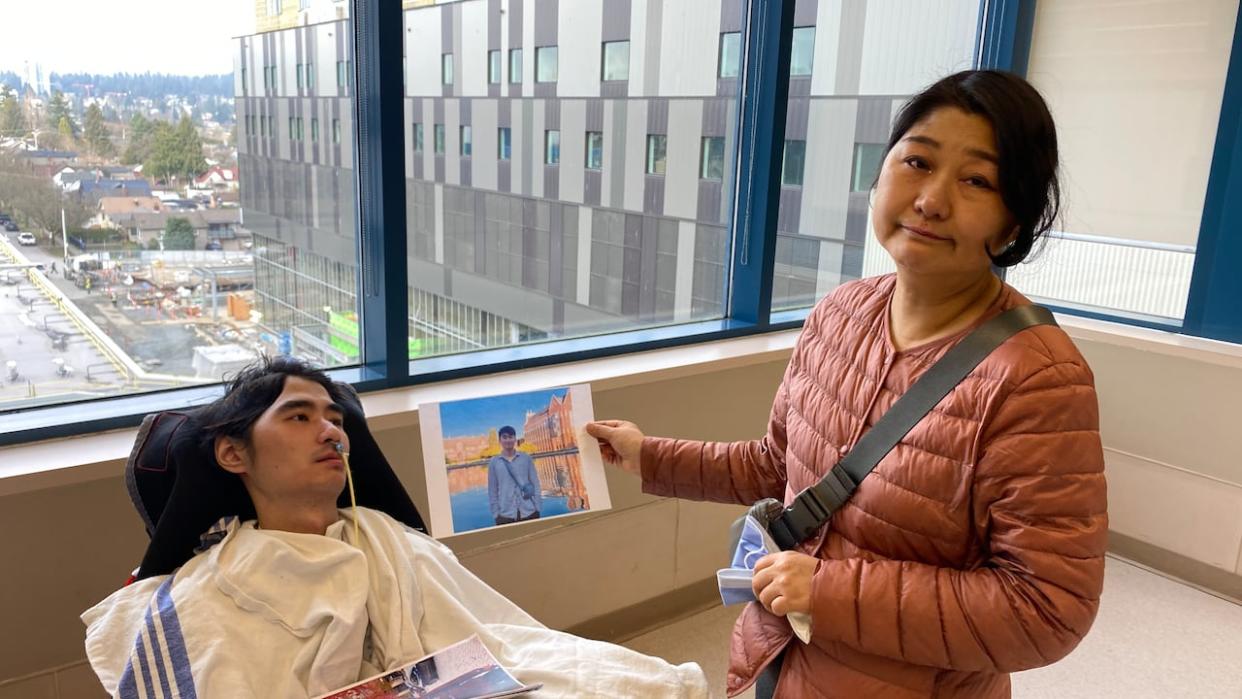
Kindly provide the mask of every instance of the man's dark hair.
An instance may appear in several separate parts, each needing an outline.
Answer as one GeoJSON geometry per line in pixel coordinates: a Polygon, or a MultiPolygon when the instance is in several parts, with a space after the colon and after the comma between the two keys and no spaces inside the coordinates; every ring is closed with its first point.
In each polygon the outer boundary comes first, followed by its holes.
{"type": "Polygon", "coordinates": [[[249,446],[253,425],[266,410],[272,406],[283,391],[287,377],[297,377],[314,382],[324,387],[333,402],[343,404],[346,399],[341,388],[322,371],[301,360],[285,356],[266,357],[242,370],[229,381],[224,395],[212,403],[200,409],[195,417],[203,436],[203,443],[210,447],[218,436],[232,437],[249,446]]]}
{"type": "Polygon", "coordinates": [[[501,437],[507,435],[516,437],[516,432],[514,427],[507,425],[501,427],[498,431],[498,436],[501,437]]]}
{"type": "Polygon", "coordinates": [[[952,107],[985,118],[990,124],[995,135],[998,160],[999,191],[1003,202],[1018,224],[1018,233],[1013,243],[998,254],[987,253],[997,267],[1009,267],[1024,261],[1037,241],[1050,229],[1059,214],[1061,197],[1058,175],[1058,150],[1055,124],[1042,96],[1023,78],[1007,72],[991,70],[971,70],[957,73],[941,79],[910,99],[901,109],[895,120],[885,153],[885,158],[910,128],[939,108],[952,107]]]}

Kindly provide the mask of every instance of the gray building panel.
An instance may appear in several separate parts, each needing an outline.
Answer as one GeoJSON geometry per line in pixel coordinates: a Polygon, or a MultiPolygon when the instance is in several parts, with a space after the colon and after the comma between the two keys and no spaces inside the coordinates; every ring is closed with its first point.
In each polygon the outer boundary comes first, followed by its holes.
{"type": "Polygon", "coordinates": [[[647,175],[645,178],[643,204],[643,213],[656,216],[663,215],[664,211],[665,185],[665,177],[657,175],[647,175]]]}
{"type": "Polygon", "coordinates": [[[611,103],[611,122],[612,128],[604,136],[613,144],[611,150],[613,161],[610,166],[609,190],[606,194],[606,205],[612,208],[623,208],[625,199],[625,174],[627,166],[627,112],[629,105],[629,100],[616,100],[611,103]]]}
{"type": "Polygon", "coordinates": [[[558,46],[559,0],[532,0],[535,13],[535,33],[534,38],[536,47],[551,46],[558,46]]]}
{"type": "Polygon", "coordinates": [[[793,22],[795,27],[815,26],[816,22],[818,10],[818,0],[796,0],[795,5],[794,18],[793,22]]]}
{"type": "Polygon", "coordinates": [[[858,99],[857,119],[855,123],[854,143],[887,144],[891,126],[890,119],[894,105],[894,99],[886,97],[868,97],[858,99]]]}
{"type": "Polygon", "coordinates": [[[834,94],[841,95],[858,95],[860,86],[863,48],[867,10],[865,0],[840,0],[842,5],[840,30],[838,37],[837,67],[834,94]]]}
{"type": "Polygon", "coordinates": [[[631,24],[632,0],[604,0],[603,5],[601,36],[601,41],[617,41],[630,39],[631,24]]]}

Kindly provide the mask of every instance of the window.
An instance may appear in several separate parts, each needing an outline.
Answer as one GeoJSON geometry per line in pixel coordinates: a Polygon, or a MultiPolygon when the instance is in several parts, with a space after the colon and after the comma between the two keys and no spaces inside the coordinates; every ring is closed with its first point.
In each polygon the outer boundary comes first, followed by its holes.
{"type": "Polygon", "coordinates": [[[700,179],[722,180],[724,171],[724,137],[702,137],[701,144],[700,179]]]}
{"type": "Polygon", "coordinates": [[[315,72],[313,63],[305,63],[306,79],[306,88],[309,90],[313,90],[315,85],[315,72]]]}
{"type": "Polygon", "coordinates": [[[855,144],[853,167],[851,182],[851,192],[866,192],[870,190],[878,175],[885,153],[886,144],[859,143],[855,144]]]}
{"type": "Polygon", "coordinates": [[[512,84],[518,84],[522,82],[522,48],[509,49],[509,82],[512,84]]]}
{"type": "Polygon", "coordinates": [[[268,120],[269,122],[269,132],[272,137],[277,137],[276,120],[276,116],[269,116],[268,120]]]}
{"type": "Polygon", "coordinates": [[[263,117],[259,117],[260,125],[260,135],[266,137],[267,135],[267,119],[263,117]]]}
{"type": "Polygon", "coordinates": [[[445,126],[442,124],[435,124],[433,128],[433,141],[434,153],[437,155],[445,155],[445,126]]]}
{"type": "Polygon", "coordinates": [[[424,142],[423,125],[420,123],[413,123],[413,135],[414,151],[421,154],[424,150],[424,142]]]}
{"type": "Polygon", "coordinates": [[[311,122],[311,134],[312,142],[319,142],[319,122],[317,118],[312,117],[311,122]]]}
{"type": "Polygon", "coordinates": [[[337,61],[336,65],[337,83],[338,88],[346,86],[347,82],[346,61],[337,61]]]}
{"type": "Polygon", "coordinates": [[[630,41],[616,41],[614,42],[604,42],[602,50],[602,73],[601,80],[606,81],[626,81],[629,77],[629,63],[630,41]]]}
{"type": "Polygon", "coordinates": [[[339,144],[341,139],[340,119],[332,119],[332,140],[333,144],[339,144]]]}
{"type": "Polygon", "coordinates": [[[558,47],[554,46],[540,47],[536,49],[536,82],[543,83],[556,82],[558,79],[558,47]]]}
{"type": "Polygon", "coordinates": [[[472,133],[470,125],[462,125],[459,130],[460,138],[460,154],[464,157],[470,157],[472,154],[472,133]]]}
{"type": "Polygon", "coordinates": [[[296,83],[297,89],[301,90],[304,86],[304,65],[300,63],[295,65],[296,83]]]}
{"type": "Polygon", "coordinates": [[[815,27],[795,27],[793,31],[790,70],[790,75],[799,77],[811,75],[814,55],[815,27]]]}
{"type": "Polygon", "coordinates": [[[500,127],[498,130],[498,159],[506,161],[511,159],[511,129],[508,127],[500,127]]]}
{"type": "Polygon", "coordinates": [[[730,32],[720,34],[718,78],[737,78],[740,72],[741,36],[740,32],[730,32]]]}
{"type": "Polygon", "coordinates": [[[803,183],[803,176],[805,157],[805,141],[799,140],[786,140],[785,143],[782,170],[782,186],[789,187],[801,187],[803,183]]]}
{"type": "Polygon", "coordinates": [[[442,54],[442,84],[447,85],[453,84],[454,78],[454,73],[453,54],[449,53],[442,54]]]}
{"type": "Polygon", "coordinates": [[[552,165],[560,164],[560,130],[547,130],[545,133],[545,147],[544,160],[545,164],[552,165]]]}
{"type": "Polygon", "coordinates": [[[603,134],[600,132],[592,132],[588,131],[586,134],[586,149],[585,168],[597,170],[602,169],[603,153],[603,134]]]}
{"type": "Polygon", "coordinates": [[[291,140],[296,138],[295,118],[291,116],[288,119],[288,132],[291,140]]]}
{"type": "Polygon", "coordinates": [[[498,50],[492,50],[488,52],[488,82],[491,84],[499,84],[501,81],[501,52],[498,50]]]}
{"type": "Polygon", "coordinates": [[[653,175],[665,175],[667,151],[667,135],[647,135],[647,146],[646,173],[653,175]]]}
{"type": "Polygon", "coordinates": [[[281,0],[266,0],[266,8],[268,16],[275,15],[279,15],[282,10],[282,4],[281,0]]]}

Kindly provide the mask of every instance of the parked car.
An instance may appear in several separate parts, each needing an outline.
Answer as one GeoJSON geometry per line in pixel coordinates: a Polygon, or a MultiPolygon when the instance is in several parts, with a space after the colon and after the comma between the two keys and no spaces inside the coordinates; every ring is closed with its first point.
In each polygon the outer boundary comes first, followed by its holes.
{"type": "Polygon", "coordinates": [[[20,232],[18,235],[18,243],[24,246],[37,245],[37,240],[34,234],[30,232],[20,232]]]}
{"type": "Polygon", "coordinates": [[[5,230],[9,232],[16,232],[20,230],[17,224],[10,220],[9,220],[2,223],[5,230]]]}
{"type": "Polygon", "coordinates": [[[208,242],[205,247],[205,250],[214,251],[219,251],[223,250],[222,244],[218,241],[214,240],[208,242]]]}

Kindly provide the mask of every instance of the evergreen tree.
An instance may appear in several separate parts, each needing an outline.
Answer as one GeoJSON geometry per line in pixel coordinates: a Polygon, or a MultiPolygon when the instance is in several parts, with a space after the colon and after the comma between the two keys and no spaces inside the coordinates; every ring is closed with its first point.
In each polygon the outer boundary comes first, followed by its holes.
{"type": "Polygon", "coordinates": [[[121,158],[123,164],[134,165],[146,162],[150,153],[154,124],[141,113],[135,113],[129,122],[128,129],[127,144],[121,158]]]}
{"type": "Polygon", "coordinates": [[[206,170],[206,163],[202,153],[202,143],[197,131],[188,117],[183,117],[175,129],[166,122],[157,122],[151,145],[151,150],[144,166],[144,174],[157,180],[161,180],[173,177],[188,179],[206,170]]]}
{"type": "Polygon", "coordinates": [[[0,87],[0,136],[13,137],[22,137],[29,131],[20,97],[6,84],[0,87]]]}
{"type": "Polygon", "coordinates": [[[67,123],[70,139],[76,138],[78,130],[73,120],[71,110],[63,92],[56,90],[49,101],[47,109],[48,124],[51,129],[62,132],[62,123],[67,123]]]}
{"type": "Polygon", "coordinates": [[[72,148],[75,140],[75,126],[70,117],[66,115],[61,117],[58,123],[57,130],[59,135],[61,148],[72,148]]]}
{"type": "Polygon", "coordinates": [[[105,125],[102,111],[97,104],[92,104],[87,108],[84,119],[83,137],[91,152],[100,157],[110,157],[114,152],[114,147],[109,133],[105,125]]]}
{"type": "Polygon", "coordinates": [[[167,220],[163,241],[165,250],[193,250],[195,241],[193,226],[187,218],[174,217],[167,220]]]}

